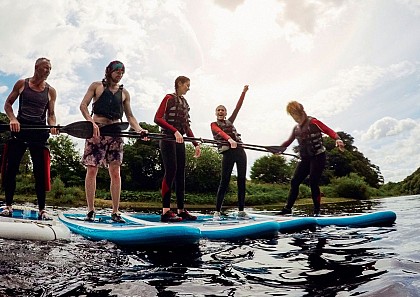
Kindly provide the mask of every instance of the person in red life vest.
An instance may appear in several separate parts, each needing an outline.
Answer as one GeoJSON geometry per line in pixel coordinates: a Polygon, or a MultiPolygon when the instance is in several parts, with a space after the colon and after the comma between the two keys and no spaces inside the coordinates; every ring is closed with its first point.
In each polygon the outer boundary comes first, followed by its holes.
{"type": "Polygon", "coordinates": [[[13,211],[12,208],[13,199],[16,187],[16,178],[22,158],[27,149],[29,150],[33,165],[33,169],[35,180],[35,187],[39,211],[38,219],[48,220],[51,219],[48,215],[45,210],[46,191],[50,190],[50,182],[49,178],[50,174],[49,168],[50,157],[48,145],[48,139],[51,134],[56,135],[60,132],[55,128],[48,129],[46,123],[51,126],[56,126],[55,105],[57,95],[55,89],[50,85],[46,81],[51,71],[51,64],[49,59],[45,58],[40,58],[36,60],[34,74],[31,78],[21,79],[16,82],[4,105],[4,110],[10,121],[11,139],[6,143],[2,167],[2,183],[5,193],[6,206],[0,215],[5,216],[12,216],[13,211]],[[45,126],[46,129],[24,129],[22,125],[34,125],[45,126]],[[14,103],[19,97],[19,109],[16,117],[12,107],[14,103]]]}
{"type": "Polygon", "coordinates": [[[86,166],[87,170],[85,180],[85,188],[88,211],[85,220],[89,221],[93,221],[95,217],[95,212],[94,201],[96,189],[96,178],[99,167],[108,167],[110,179],[110,187],[112,202],[112,210],[111,219],[116,222],[121,223],[125,222],[122,218],[119,212],[119,208],[121,189],[121,180],[120,169],[123,159],[123,138],[115,136],[101,136],[99,128],[104,126],[122,121],[124,113],[132,129],[139,133],[148,134],[147,130],[142,129],[132,112],[130,102],[131,98],[129,93],[120,82],[125,72],[125,67],[123,63],[119,61],[111,61],[105,70],[105,78],[101,81],[93,82],[89,87],[80,105],[81,112],[85,119],[92,122],[94,131],[92,138],[86,140],[82,163],[86,166]],[[89,113],[88,107],[93,99],[92,113],[89,113]]]}
{"type": "Polygon", "coordinates": [[[284,151],[296,138],[298,141],[299,152],[301,159],[296,168],[291,181],[291,187],[288,196],[287,203],[280,213],[280,215],[291,214],[293,206],[299,193],[299,186],[309,174],[309,180],[314,207],[313,212],[315,216],[320,215],[320,206],[321,194],[319,186],[319,182],[326,163],[326,157],[325,148],[323,144],[322,133],[326,134],[330,137],[336,140],[336,145],[340,151],[344,151],[344,144],[339,135],[319,120],[306,114],[303,105],[295,101],[288,103],[286,110],[289,115],[295,120],[297,124],[294,128],[289,138],[281,145],[284,151]]]}
{"type": "Polygon", "coordinates": [[[226,120],[227,112],[226,107],[222,105],[216,106],[216,115],[217,121],[211,123],[211,129],[215,140],[220,141],[227,141],[229,145],[218,144],[218,150],[222,155],[222,172],[219,187],[217,192],[216,209],[214,215],[214,219],[216,220],[220,219],[220,214],[224,198],[228,188],[233,168],[236,162],[237,170],[238,204],[238,218],[248,218],[248,216],[244,210],[245,200],[246,178],[247,157],[245,151],[238,143],[242,142],[239,134],[233,124],[244,101],[245,95],[248,90],[248,85],[245,85],[234,110],[230,117],[226,120]]]}
{"type": "MultiPolygon", "coordinates": [[[[190,126],[189,106],[184,96],[190,90],[190,78],[183,76],[178,76],[175,81],[175,93],[167,94],[163,99],[155,115],[154,121],[161,127],[161,132],[170,138],[174,138],[175,141],[165,140],[160,140],[159,144],[161,152],[165,172],[162,183],[162,203],[163,205],[161,219],[162,222],[176,222],[184,220],[195,220],[198,218],[192,215],[184,208],[185,184],[185,172],[186,154],[183,136],[194,137],[193,133],[190,126]],[[171,188],[175,182],[175,186],[177,205],[177,214],[170,209],[171,195],[171,188]]],[[[197,142],[193,142],[195,149],[194,157],[198,158],[201,154],[200,146],[197,142]]]]}

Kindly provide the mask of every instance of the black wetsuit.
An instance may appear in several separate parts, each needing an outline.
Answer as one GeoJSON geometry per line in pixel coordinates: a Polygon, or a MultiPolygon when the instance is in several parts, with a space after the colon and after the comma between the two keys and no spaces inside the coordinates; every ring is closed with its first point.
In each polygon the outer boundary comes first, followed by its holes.
{"type": "MultiPolygon", "coordinates": [[[[171,189],[175,181],[175,190],[178,209],[184,209],[185,183],[185,166],[186,158],[185,143],[177,143],[174,141],[161,140],[159,144],[161,152],[165,173],[162,183],[162,202],[163,208],[170,208],[171,196],[171,189]]],[[[189,125],[189,107],[184,97],[173,94],[167,94],[163,100],[155,116],[155,122],[162,128],[162,132],[172,138],[174,134],[177,130],[183,135],[185,134],[190,137],[195,137],[189,125]]],[[[194,146],[198,146],[198,142],[193,142],[194,146]]]]}
{"type": "MultiPolygon", "coordinates": [[[[20,163],[25,152],[29,148],[30,154],[32,161],[35,180],[35,187],[39,209],[45,209],[46,190],[49,190],[49,166],[50,158],[48,146],[49,130],[37,130],[21,129],[20,133],[12,133],[11,139],[7,143],[5,149],[5,155],[3,167],[4,170],[2,183],[5,193],[6,206],[12,206],[14,194],[16,187],[16,176],[19,170],[20,163]]],[[[29,79],[26,79],[24,88],[19,97],[19,109],[17,118],[21,125],[33,125],[46,126],[46,116],[49,100],[48,94],[49,92],[49,85],[47,84],[44,90],[40,92],[32,90],[29,86],[29,79]]]]}

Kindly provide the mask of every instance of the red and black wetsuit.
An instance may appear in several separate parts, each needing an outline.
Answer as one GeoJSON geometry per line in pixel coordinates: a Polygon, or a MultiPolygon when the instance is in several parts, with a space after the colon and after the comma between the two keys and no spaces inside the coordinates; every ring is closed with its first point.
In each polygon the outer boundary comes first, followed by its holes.
{"type": "MultiPolygon", "coordinates": [[[[11,139],[7,142],[5,163],[2,167],[4,170],[2,183],[5,193],[6,205],[11,206],[13,202],[14,193],[16,188],[16,176],[18,172],[20,163],[28,147],[32,161],[35,180],[35,187],[39,209],[45,209],[46,190],[49,190],[49,167],[50,157],[47,142],[49,135],[49,130],[36,130],[22,129],[19,133],[13,132],[11,139]]],[[[21,125],[33,125],[46,126],[46,113],[48,108],[49,98],[49,86],[47,83],[44,90],[40,92],[32,90],[29,86],[29,79],[25,79],[25,85],[23,90],[19,97],[19,108],[17,118],[21,125]]]]}
{"type": "MultiPolygon", "coordinates": [[[[220,212],[222,207],[223,201],[228,188],[234,164],[236,163],[237,169],[238,204],[238,210],[243,212],[245,204],[246,177],[247,157],[244,149],[238,145],[238,147],[233,149],[228,146],[219,145],[219,151],[222,155],[222,172],[219,187],[217,192],[216,211],[220,212]]],[[[230,138],[241,144],[241,138],[233,124],[245,97],[245,93],[242,93],[234,111],[230,117],[226,120],[220,121],[221,120],[211,123],[211,129],[215,140],[222,140],[226,141],[230,138]]]]}
{"type": "MultiPolygon", "coordinates": [[[[177,143],[174,141],[161,140],[159,144],[161,152],[165,173],[162,183],[162,190],[163,208],[170,208],[171,192],[172,186],[175,180],[175,187],[178,209],[184,209],[185,183],[185,166],[186,160],[185,147],[185,143],[177,143]]],[[[183,96],[178,96],[175,94],[167,94],[161,103],[156,113],[154,120],[162,129],[162,133],[172,137],[177,130],[183,135],[190,137],[195,137],[190,127],[189,114],[189,107],[187,102],[183,96]]],[[[195,147],[199,143],[193,142],[195,147]]]]}
{"type": "Polygon", "coordinates": [[[299,186],[309,174],[309,180],[314,208],[314,214],[318,214],[320,210],[320,193],[319,182],[326,163],[326,159],[325,148],[322,141],[322,133],[326,134],[334,139],[340,139],[337,133],[315,118],[311,117],[308,117],[302,125],[296,125],[293,130],[291,136],[280,146],[288,147],[296,138],[298,141],[301,160],[297,166],[291,181],[291,188],[289,192],[287,203],[285,207],[289,210],[293,207],[299,193],[299,186]]]}

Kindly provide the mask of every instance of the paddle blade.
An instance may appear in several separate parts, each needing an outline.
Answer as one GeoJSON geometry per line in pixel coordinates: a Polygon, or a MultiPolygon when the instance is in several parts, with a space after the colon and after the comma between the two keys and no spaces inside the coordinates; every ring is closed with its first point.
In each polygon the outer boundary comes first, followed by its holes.
{"type": "Polygon", "coordinates": [[[60,133],[66,133],[70,135],[78,138],[87,139],[93,137],[93,126],[92,122],[88,121],[78,121],[80,122],[75,122],[65,126],[61,127],[56,127],[59,129],[60,133]]]}
{"type": "Polygon", "coordinates": [[[101,135],[106,135],[111,136],[114,134],[119,134],[123,131],[129,128],[129,123],[127,122],[118,122],[112,124],[106,125],[100,128],[100,131],[101,135]]]}
{"type": "Polygon", "coordinates": [[[265,146],[266,149],[270,152],[274,154],[276,154],[283,153],[286,149],[286,147],[278,146],[265,146]]]}

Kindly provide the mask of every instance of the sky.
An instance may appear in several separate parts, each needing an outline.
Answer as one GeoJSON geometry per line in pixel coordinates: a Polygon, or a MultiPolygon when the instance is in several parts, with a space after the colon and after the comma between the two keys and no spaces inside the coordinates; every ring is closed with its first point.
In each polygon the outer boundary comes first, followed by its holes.
{"type": "MultiPolygon", "coordinates": [[[[420,50],[420,0],[142,0],[97,1],[73,0],[64,1],[48,0],[1,0],[0,5],[0,103],[2,107],[16,80],[33,76],[35,59],[45,56],[51,60],[52,68],[48,81],[57,91],[56,114],[58,124],[63,125],[84,119],[79,110],[79,105],[90,84],[103,78],[105,69],[110,61],[119,60],[125,64],[127,70],[121,82],[130,93],[133,112],[138,121],[152,124],[155,113],[165,94],[174,92],[174,78],[183,74],[191,79],[191,89],[185,96],[190,106],[191,126],[196,137],[212,138],[210,123],[215,120],[215,107],[220,104],[227,106],[228,116],[233,110],[245,84],[250,87],[234,125],[245,143],[265,145],[278,145],[288,138],[295,123],[285,110],[287,103],[295,99],[303,104],[308,115],[314,116],[336,131],[342,131],[354,137],[354,144],[371,162],[379,167],[385,182],[399,182],[414,172],[420,165],[420,50]]],[[[249,170],[255,160],[266,154],[247,150],[249,170]]],[[[285,151],[291,153],[296,141],[285,151]]],[[[74,139],[81,151],[81,141],[74,139]]]]}

